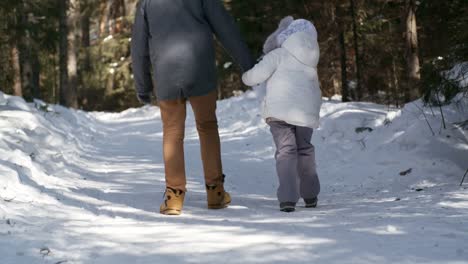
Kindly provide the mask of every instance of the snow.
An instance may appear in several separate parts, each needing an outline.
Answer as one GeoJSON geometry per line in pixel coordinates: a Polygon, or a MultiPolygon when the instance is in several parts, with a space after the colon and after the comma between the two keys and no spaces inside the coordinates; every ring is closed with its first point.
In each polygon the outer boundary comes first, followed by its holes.
{"type": "Polygon", "coordinates": [[[301,205],[295,213],[287,214],[279,211],[275,195],[277,183],[273,158],[274,150],[268,128],[260,118],[261,91],[253,91],[219,102],[218,113],[225,171],[228,176],[226,185],[233,197],[233,204],[227,210],[207,211],[197,135],[192,112],[188,114],[186,137],[186,159],[189,185],[183,215],[174,218],[158,214],[164,187],[164,171],[161,152],[162,136],[160,113],[157,107],[144,107],[117,113],[105,113],[76,111],[38,101],[33,104],[25,103],[21,98],[0,94],[0,264],[43,263],[338,263],[468,263],[468,182],[460,188],[460,180],[468,166],[468,132],[452,124],[467,120],[468,102],[466,98],[442,109],[449,127],[443,130],[439,110],[424,107],[419,100],[399,109],[368,103],[340,103],[335,96],[323,103],[321,128],[314,134],[313,142],[316,146],[318,170],[323,186],[318,209],[305,209],[301,205]]]}

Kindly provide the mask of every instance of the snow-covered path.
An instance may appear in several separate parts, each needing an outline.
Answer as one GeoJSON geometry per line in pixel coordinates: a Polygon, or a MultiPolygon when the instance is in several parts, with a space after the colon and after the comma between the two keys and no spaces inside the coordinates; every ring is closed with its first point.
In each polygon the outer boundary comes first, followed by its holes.
{"type": "Polygon", "coordinates": [[[0,263],[294,263],[468,263],[468,183],[462,187],[457,186],[468,166],[467,131],[452,124],[465,120],[468,115],[468,101],[444,109],[450,128],[439,133],[440,116],[429,109],[424,110],[437,136],[432,136],[418,102],[409,105],[400,111],[373,104],[326,102],[322,111],[322,126],[314,136],[322,188],[318,209],[298,208],[297,212],[289,214],[279,212],[275,195],[276,183],[271,136],[259,116],[258,100],[254,93],[219,102],[219,112],[224,168],[228,177],[226,185],[233,197],[233,204],[228,209],[211,211],[206,209],[199,145],[192,114],[188,116],[186,138],[186,163],[189,183],[183,215],[178,217],[161,216],[158,212],[164,189],[164,176],[161,151],[162,139],[160,116],[157,107],[145,107],[116,114],[75,112],[56,106],[28,105],[18,98],[0,94],[0,263]],[[401,176],[400,172],[409,170],[408,174],[401,176]]]}

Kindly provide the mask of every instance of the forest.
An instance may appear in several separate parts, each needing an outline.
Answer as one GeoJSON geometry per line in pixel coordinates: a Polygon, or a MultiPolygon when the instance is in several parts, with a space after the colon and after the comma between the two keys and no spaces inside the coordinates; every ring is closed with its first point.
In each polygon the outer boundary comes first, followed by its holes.
{"type": "Polygon", "coordinates": [[[192,264],[197,263],[256,264],[468,264],[468,0],[73,0],[0,0],[0,264],[52,263],[59,264],[192,264]],[[263,55],[265,39],[271,39],[271,51],[263,55]],[[254,63],[247,50],[261,63],[241,76],[254,63]],[[152,83],[161,99],[150,97],[152,83]],[[238,26],[245,44],[232,26],[238,26]],[[146,5],[137,9],[139,1],[146,5]]]}
{"type": "MultiPolygon", "coordinates": [[[[329,1],[299,0],[224,0],[225,6],[236,20],[247,43],[256,59],[261,56],[263,42],[270,33],[275,30],[279,21],[287,15],[312,20],[318,30],[321,58],[318,68],[323,96],[341,95],[343,101],[369,101],[398,107],[410,101],[423,97],[427,103],[442,104],[461,92],[467,95],[467,87],[460,87],[458,79],[467,73],[468,47],[468,2],[464,0],[437,1],[433,0],[333,0],[329,1]],[[456,66],[460,68],[455,76],[444,74],[456,66]]],[[[135,95],[130,54],[131,32],[137,0],[2,0],[0,10],[0,90],[6,93],[19,96],[31,101],[35,98],[73,108],[97,111],[119,111],[140,105],[135,95]]],[[[219,80],[218,99],[228,98],[248,89],[241,83],[239,70],[219,44],[217,59],[219,80]]]]}

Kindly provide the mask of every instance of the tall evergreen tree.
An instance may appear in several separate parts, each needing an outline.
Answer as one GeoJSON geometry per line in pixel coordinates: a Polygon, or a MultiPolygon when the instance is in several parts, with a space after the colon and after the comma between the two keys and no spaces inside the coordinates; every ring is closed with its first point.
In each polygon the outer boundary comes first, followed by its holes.
{"type": "Polygon", "coordinates": [[[350,9],[352,21],[353,36],[353,40],[355,59],[356,82],[356,89],[357,99],[360,100],[363,98],[363,92],[361,66],[361,59],[359,45],[359,41],[357,21],[356,8],[355,0],[350,0],[350,9]]]}
{"type": "Polygon", "coordinates": [[[405,15],[406,13],[405,22],[406,25],[405,30],[406,52],[406,58],[408,74],[408,87],[406,90],[406,100],[408,101],[416,99],[420,96],[420,89],[419,85],[421,77],[420,72],[419,48],[418,35],[417,21],[416,14],[416,0],[405,0],[405,15]]]}
{"type": "Polygon", "coordinates": [[[77,84],[78,80],[77,71],[78,71],[77,64],[77,48],[76,33],[79,14],[78,0],[58,0],[60,8],[60,103],[68,107],[78,108],[77,84]]]}

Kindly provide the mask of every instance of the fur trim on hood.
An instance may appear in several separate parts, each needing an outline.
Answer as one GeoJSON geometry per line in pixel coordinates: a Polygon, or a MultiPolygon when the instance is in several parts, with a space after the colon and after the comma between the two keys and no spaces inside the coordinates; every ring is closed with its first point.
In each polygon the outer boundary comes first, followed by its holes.
{"type": "Polygon", "coordinates": [[[276,31],[271,34],[267,39],[264,44],[263,49],[264,54],[266,54],[275,49],[280,47],[282,45],[278,45],[277,40],[277,36],[289,27],[289,26],[294,20],[295,19],[291,16],[287,16],[281,20],[278,27],[276,31]]]}
{"type": "Polygon", "coordinates": [[[310,34],[316,41],[317,37],[317,31],[314,25],[310,21],[303,19],[297,19],[290,23],[288,27],[279,34],[277,36],[277,42],[280,47],[290,36],[291,36],[296,33],[300,32],[304,32],[310,34]]]}

